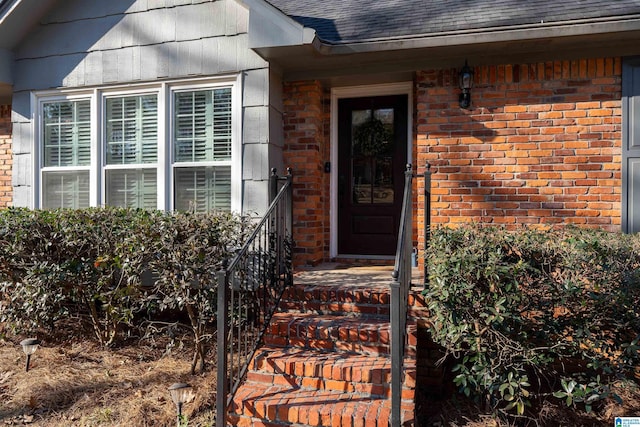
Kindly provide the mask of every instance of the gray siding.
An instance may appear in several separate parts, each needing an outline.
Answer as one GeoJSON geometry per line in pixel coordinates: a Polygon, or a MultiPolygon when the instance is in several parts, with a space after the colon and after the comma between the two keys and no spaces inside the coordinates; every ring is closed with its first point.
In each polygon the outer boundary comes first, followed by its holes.
{"type": "Polygon", "coordinates": [[[640,232],[640,58],[625,60],[623,71],[623,162],[622,166],[623,184],[623,200],[622,213],[623,231],[631,233],[640,232]]]}
{"type": "Polygon", "coordinates": [[[160,79],[177,79],[243,73],[243,172],[244,188],[261,194],[243,194],[244,211],[262,211],[266,208],[269,159],[274,157],[270,151],[280,151],[281,141],[274,144],[270,137],[269,72],[267,63],[248,47],[248,33],[249,11],[234,0],[152,0],[67,0],[59,1],[54,9],[15,51],[13,114],[14,127],[17,131],[14,137],[16,169],[21,168],[14,176],[14,205],[29,205],[32,198],[32,172],[23,173],[23,165],[30,164],[33,136],[25,129],[32,128],[30,94],[35,91],[57,88],[77,88],[147,82],[154,82],[160,79]]]}

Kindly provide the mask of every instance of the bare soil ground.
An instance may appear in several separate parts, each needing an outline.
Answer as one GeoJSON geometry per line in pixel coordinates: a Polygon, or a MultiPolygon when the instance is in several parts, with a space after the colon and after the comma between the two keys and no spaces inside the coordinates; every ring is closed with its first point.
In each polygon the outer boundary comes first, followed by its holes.
{"type": "MultiPolygon", "coordinates": [[[[61,340],[54,342],[46,340],[33,356],[29,372],[25,372],[25,357],[19,345],[20,337],[0,339],[0,426],[84,427],[89,426],[158,427],[175,425],[176,410],[167,389],[174,382],[187,382],[195,388],[195,399],[184,407],[189,426],[213,426],[216,388],[213,355],[209,355],[207,373],[200,375],[190,376],[191,348],[188,337],[178,340],[160,339],[136,340],[117,348],[104,349],[86,340],[61,340]]],[[[445,427],[563,426],[568,427],[591,426],[613,426],[614,416],[640,416],[640,390],[634,382],[619,382],[614,390],[624,401],[623,406],[610,401],[595,407],[592,413],[569,410],[561,405],[544,404],[528,417],[506,421],[487,415],[471,402],[458,398],[437,401],[427,400],[419,404],[427,407],[420,419],[420,427],[445,427]]]]}

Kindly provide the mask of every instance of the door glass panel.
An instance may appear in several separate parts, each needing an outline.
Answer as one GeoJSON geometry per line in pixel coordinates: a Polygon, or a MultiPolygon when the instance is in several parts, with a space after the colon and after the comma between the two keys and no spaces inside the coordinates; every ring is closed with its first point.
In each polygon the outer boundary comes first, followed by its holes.
{"type": "Polygon", "coordinates": [[[352,175],[351,180],[353,192],[352,199],[354,204],[389,204],[394,202],[393,174],[394,126],[394,111],[391,107],[386,109],[366,110],[352,110],[351,125],[352,147],[351,157],[352,165],[352,175]]]}
{"type": "Polygon", "coordinates": [[[387,156],[375,159],[375,179],[373,184],[372,193],[373,198],[371,203],[393,203],[394,199],[393,176],[392,170],[393,160],[391,156],[387,156]]]}
{"type": "Polygon", "coordinates": [[[353,203],[360,204],[366,203],[367,204],[371,203],[371,196],[372,172],[370,159],[359,157],[353,159],[353,203]]]}

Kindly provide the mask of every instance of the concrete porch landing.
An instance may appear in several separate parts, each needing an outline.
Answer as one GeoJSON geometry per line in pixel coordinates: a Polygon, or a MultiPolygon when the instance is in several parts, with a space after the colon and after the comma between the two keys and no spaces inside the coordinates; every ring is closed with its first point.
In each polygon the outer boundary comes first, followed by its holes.
{"type": "MultiPolygon", "coordinates": [[[[377,266],[369,265],[365,266],[353,265],[346,263],[331,262],[321,264],[315,267],[304,267],[294,273],[294,284],[299,285],[323,285],[360,286],[365,284],[369,287],[373,286],[378,287],[388,287],[392,279],[393,265],[383,265],[377,266]]],[[[412,284],[421,286],[422,282],[422,271],[418,268],[412,268],[412,284]]]]}

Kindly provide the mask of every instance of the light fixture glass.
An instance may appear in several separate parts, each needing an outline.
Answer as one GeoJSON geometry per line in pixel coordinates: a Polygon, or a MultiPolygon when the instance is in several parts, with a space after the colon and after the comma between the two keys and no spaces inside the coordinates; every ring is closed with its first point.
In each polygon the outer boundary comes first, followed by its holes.
{"type": "Polygon", "coordinates": [[[26,362],[26,371],[28,372],[30,364],[30,360],[31,356],[37,349],[40,344],[39,340],[35,338],[30,338],[23,340],[19,343],[22,347],[23,351],[27,357],[26,362]]]}
{"type": "Polygon", "coordinates": [[[176,406],[178,414],[177,419],[177,425],[180,426],[182,415],[182,408],[183,404],[193,400],[194,396],[193,389],[189,384],[183,383],[173,383],[168,389],[170,394],[173,401],[176,406]]]}
{"type": "Polygon", "coordinates": [[[459,97],[459,104],[461,108],[469,109],[471,103],[470,90],[473,86],[473,77],[474,73],[473,69],[469,67],[467,62],[465,59],[465,64],[459,73],[459,86],[462,91],[459,97]]]}

